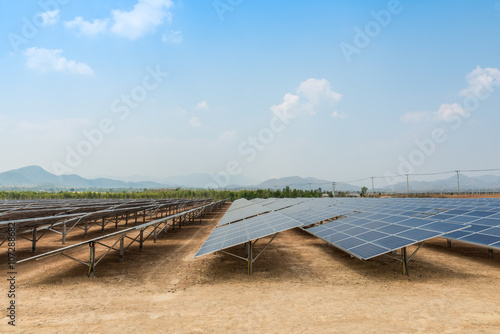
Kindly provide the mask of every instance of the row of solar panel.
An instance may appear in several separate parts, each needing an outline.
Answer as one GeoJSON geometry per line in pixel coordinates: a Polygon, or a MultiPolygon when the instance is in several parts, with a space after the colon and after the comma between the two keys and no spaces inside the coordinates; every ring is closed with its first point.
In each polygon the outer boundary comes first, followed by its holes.
{"type": "Polygon", "coordinates": [[[252,205],[239,206],[248,209],[244,213],[242,208],[223,221],[227,225],[216,228],[196,255],[199,256],[270,235],[282,230],[321,222],[338,217],[338,220],[308,229],[308,231],[359,258],[366,259],[403,247],[438,236],[500,248],[500,200],[495,201],[431,199],[287,199],[251,200],[252,205]],[[279,210],[279,220],[272,219],[277,212],[263,213],[272,210],[279,210]],[[241,221],[231,224],[237,216],[241,221]],[[267,211],[260,212],[267,206],[267,211]],[[287,218],[290,223],[286,224],[287,218]]]}

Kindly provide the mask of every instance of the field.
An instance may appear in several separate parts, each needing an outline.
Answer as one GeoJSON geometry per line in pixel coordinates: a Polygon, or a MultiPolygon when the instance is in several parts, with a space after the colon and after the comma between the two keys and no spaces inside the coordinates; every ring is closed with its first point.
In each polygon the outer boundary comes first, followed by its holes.
{"type": "MultiPolygon", "coordinates": [[[[447,249],[446,240],[435,239],[425,244],[409,264],[410,277],[402,276],[400,263],[388,257],[380,257],[364,262],[358,260],[314,237],[297,229],[280,233],[254,264],[254,275],[246,275],[246,262],[219,252],[193,260],[194,255],[230,204],[226,204],[222,210],[205,216],[201,224],[191,224],[159,238],[157,243],[147,242],[143,252],[133,247],[125,254],[124,263],[118,263],[116,254],[106,258],[97,266],[95,278],[86,278],[84,266],[70,260],[58,257],[18,264],[17,309],[17,324],[15,328],[8,326],[6,316],[1,319],[0,332],[74,333],[79,332],[115,333],[144,332],[199,333],[367,333],[412,333],[416,332],[449,333],[487,333],[500,332],[500,256],[497,252],[490,258],[487,249],[455,242],[447,249]]],[[[55,235],[40,243],[39,253],[48,245],[53,249],[60,244],[60,239],[55,235]]],[[[30,242],[19,241],[20,257],[30,256],[30,242]]],[[[7,306],[7,283],[2,279],[1,305],[7,306]]],[[[5,248],[1,248],[1,273],[7,273],[5,248]]],[[[72,236],[71,243],[85,239],[72,236]]],[[[88,254],[86,249],[79,254],[88,254]]]]}

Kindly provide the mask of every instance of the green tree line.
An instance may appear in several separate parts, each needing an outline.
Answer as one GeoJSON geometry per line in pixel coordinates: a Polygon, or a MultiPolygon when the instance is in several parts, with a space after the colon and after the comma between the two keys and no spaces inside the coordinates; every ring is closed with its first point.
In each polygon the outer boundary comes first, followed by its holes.
{"type": "Polygon", "coordinates": [[[242,198],[250,199],[257,198],[286,198],[309,197],[321,197],[322,193],[321,189],[315,190],[305,190],[291,189],[287,187],[283,189],[231,190],[201,189],[197,190],[191,189],[167,189],[135,191],[110,192],[108,191],[60,191],[56,192],[44,191],[0,191],[0,200],[56,199],[152,199],[157,198],[161,199],[172,198],[210,198],[214,200],[228,199],[231,201],[242,198]]]}

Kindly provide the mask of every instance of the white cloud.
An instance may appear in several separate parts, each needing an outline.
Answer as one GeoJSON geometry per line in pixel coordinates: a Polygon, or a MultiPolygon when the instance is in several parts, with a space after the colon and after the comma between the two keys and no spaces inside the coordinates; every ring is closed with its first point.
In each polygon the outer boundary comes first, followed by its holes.
{"type": "Polygon", "coordinates": [[[482,68],[478,65],[473,71],[467,74],[466,79],[469,86],[465,89],[460,92],[461,96],[477,97],[479,98],[488,94],[493,92],[493,86],[500,86],[500,70],[496,68],[482,68]]]}
{"type": "Polygon", "coordinates": [[[65,22],[64,25],[68,28],[77,30],[79,34],[90,36],[93,36],[106,31],[108,24],[108,19],[100,20],[101,19],[96,19],[91,22],[87,21],[84,21],[82,17],[75,17],[74,21],[65,22]]]}
{"type": "Polygon", "coordinates": [[[167,35],[168,34],[163,34],[162,39],[163,42],[167,43],[178,44],[182,43],[183,39],[182,35],[182,31],[172,31],[167,35]]]}
{"type": "Polygon", "coordinates": [[[334,111],[331,115],[331,116],[335,118],[339,118],[342,119],[347,117],[347,114],[346,116],[345,112],[334,111]]]}
{"type": "Polygon", "coordinates": [[[24,53],[27,59],[26,64],[27,68],[43,72],[49,72],[53,71],[60,72],[68,72],[74,74],[89,75],[93,75],[94,73],[90,66],[84,63],[68,60],[64,57],[62,57],[62,50],[58,49],[48,49],[33,47],[27,49],[24,53]]]}
{"type": "Polygon", "coordinates": [[[284,102],[279,105],[275,105],[271,107],[271,111],[276,114],[279,114],[292,116],[296,116],[301,113],[300,102],[300,97],[297,95],[295,95],[288,93],[284,95],[283,101],[284,102]]]}
{"type": "Polygon", "coordinates": [[[56,24],[59,20],[60,15],[58,14],[60,13],[59,9],[56,9],[52,11],[48,11],[40,13],[39,16],[42,20],[42,25],[45,26],[50,26],[56,24]]]}
{"type": "Polygon", "coordinates": [[[111,13],[113,23],[111,27],[111,31],[116,34],[133,40],[155,30],[155,28],[163,23],[166,18],[170,23],[171,15],[168,10],[173,4],[171,0],[139,0],[132,10],[128,12],[119,10],[113,10],[111,13]]]}
{"type": "Polygon", "coordinates": [[[189,120],[189,124],[194,127],[200,127],[202,124],[198,117],[194,116],[189,120]]]}
{"type": "Polygon", "coordinates": [[[209,111],[210,109],[206,100],[204,100],[200,102],[195,106],[195,110],[204,111],[209,111]]]}
{"type": "MultiPolygon", "coordinates": [[[[468,83],[468,87],[459,92],[460,96],[470,97],[480,99],[486,99],[490,94],[494,92],[494,86],[500,86],[500,69],[490,67],[484,68],[478,66],[465,76],[468,83]]],[[[460,103],[446,103],[441,105],[438,111],[434,113],[428,112],[409,112],[401,116],[401,120],[404,122],[418,122],[427,119],[432,119],[436,121],[445,121],[450,119],[455,116],[468,117],[469,113],[460,103]]]]}
{"type": "MultiPolygon", "coordinates": [[[[131,11],[125,11],[117,9],[111,11],[109,18],[101,19],[96,19],[92,21],[86,21],[81,17],[77,17],[73,20],[65,23],[65,27],[77,29],[80,34],[92,36],[109,31],[116,35],[134,40],[147,34],[155,31],[156,27],[160,26],[166,21],[170,23],[172,16],[168,10],[173,6],[172,0],[138,0],[131,11]]],[[[182,41],[182,35],[180,31],[173,32],[171,43],[179,43],[182,41]]]]}
{"type": "MultiPolygon", "coordinates": [[[[271,109],[274,113],[278,113],[294,117],[305,111],[312,115],[322,111],[331,111],[334,107],[342,98],[342,94],[336,92],[331,89],[331,84],[325,79],[317,79],[311,78],[301,83],[296,90],[296,94],[286,93],[281,104],[272,106],[271,109]]],[[[341,114],[345,117],[344,113],[341,114]]]]}
{"type": "Polygon", "coordinates": [[[409,123],[419,122],[426,119],[430,118],[431,114],[431,112],[425,111],[416,111],[412,112],[409,112],[401,116],[400,118],[402,122],[409,123]]]}
{"type": "Polygon", "coordinates": [[[442,120],[446,121],[455,116],[459,116],[466,117],[468,116],[468,113],[460,104],[456,103],[452,103],[454,104],[442,104],[436,114],[436,117],[438,120],[442,120]]]}

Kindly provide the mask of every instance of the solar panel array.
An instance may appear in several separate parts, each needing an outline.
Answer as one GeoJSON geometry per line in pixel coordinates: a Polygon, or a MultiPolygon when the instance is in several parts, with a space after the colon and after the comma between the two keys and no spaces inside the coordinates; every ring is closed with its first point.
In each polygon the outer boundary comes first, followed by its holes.
{"type": "Polygon", "coordinates": [[[237,200],[233,204],[222,218],[218,223],[217,226],[221,226],[250,217],[270,211],[268,208],[258,204],[256,204],[246,200],[242,201],[243,200],[237,200]]]}
{"type": "Polygon", "coordinates": [[[278,233],[282,231],[294,228],[302,225],[302,223],[276,212],[272,212],[264,215],[254,217],[216,228],[210,235],[196,254],[194,258],[204,255],[255,240],[278,233]]]}
{"type": "Polygon", "coordinates": [[[456,231],[466,227],[462,224],[444,223],[430,219],[410,218],[391,216],[382,217],[378,219],[355,217],[345,218],[332,222],[313,227],[306,230],[312,234],[361,259],[365,260],[436,237],[440,236],[446,233],[456,231]]]}
{"type": "Polygon", "coordinates": [[[403,198],[336,198],[314,199],[308,198],[286,199],[276,199],[256,199],[239,203],[236,209],[226,214],[196,256],[199,256],[240,244],[276,233],[272,226],[275,215],[279,213],[279,224],[290,222],[289,228],[299,227],[360,259],[368,259],[436,237],[458,240],[500,250],[500,199],[447,199],[427,198],[421,199],[403,198]],[[259,233],[248,233],[248,227],[253,232],[252,224],[257,224],[259,233]],[[219,231],[221,224],[225,229],[219,231]],[[311,226],[322,222],[322,225],[311,226]]]}

